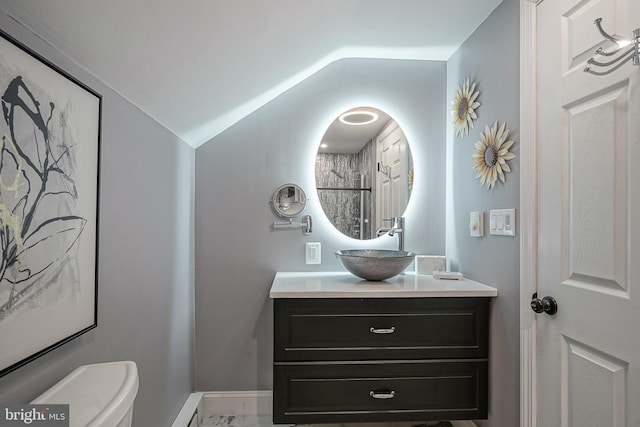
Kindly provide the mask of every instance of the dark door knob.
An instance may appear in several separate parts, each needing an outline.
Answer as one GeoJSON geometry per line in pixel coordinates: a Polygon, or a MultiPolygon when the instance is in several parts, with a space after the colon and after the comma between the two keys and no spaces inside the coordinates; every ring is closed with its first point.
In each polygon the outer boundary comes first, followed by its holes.
{"type": "Polygon", "coordinates": [[[553,315],[557,313],[558,309],[558,305],[556,301],[553,297],[549,296],[545,296],[542,300],[543,310],[546,314],[551,315],[553,315]]]}
{"type": "Polygon", "coordinates": [[[541,299],[537,298],[537,293],[532,294],[531,306],[532,310],[537,313],[541,313],[544,312],[549,315],[553,315],[557,313],[558,309],[558,305],[556,300],[550,296],[546,296],[541,299]]]}
{"type": "Polygon", "coordinates": [[[532,297],[531,303],[531,307],[534,312],[537,313],[542,313],[544,310],[541,300],[537,298],[537,293],[534,293],[532,297]]]}

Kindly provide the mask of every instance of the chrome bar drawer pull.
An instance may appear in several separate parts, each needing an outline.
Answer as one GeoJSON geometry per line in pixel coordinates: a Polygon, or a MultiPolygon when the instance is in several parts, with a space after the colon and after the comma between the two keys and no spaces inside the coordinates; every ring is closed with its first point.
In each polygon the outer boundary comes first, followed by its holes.
{"type": "Polygon", "coordinates": [[[372,398],[377,399],[390,399],[395,397],[395,391],[391,390],[393,391],[378,392],[372,391],[369,393],[372,398]]]}
{"type": "Polygon", "coordinates": [[[378,334],[391,334],[395,332],[395,327],[387,328],[379,328],[371,327],[370,330],[371,333],[378,334]]]}

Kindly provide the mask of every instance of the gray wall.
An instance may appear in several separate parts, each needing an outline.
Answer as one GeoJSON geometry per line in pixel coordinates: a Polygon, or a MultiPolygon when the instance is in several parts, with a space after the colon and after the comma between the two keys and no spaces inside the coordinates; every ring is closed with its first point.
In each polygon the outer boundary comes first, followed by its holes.
{"type": "Polygon", "coordinates": [[[321,210],[315,188],[315,157],[322,135],[339,113],[356,106],[369,105],[384,110],[398,122],[407,136],[416,166],[413,196],[407,209],[407,248],[421,254],[443,254],[445,223],[444,194],[445,123],[446,119],[445,90],[445,62],[349,59],[334,62],[283,94],[196,150],[195,242],[196,252],[196,390],[249,390],[270,389],[272,385],[272,305],[267,294],[276,271],[342,270],[333,254],[336,250],[355,247],[397,247],[395,237],[385,236],[374,242],[362,243],[339,234],[328,221],[321,210]],[[314,233],[305,237],[299,229],[273,231],[270,226],[276,218],[270,208],[269,201],[274,190],[285,182],[299,183],[310,197],[304,213],[314,217],[314,233]],[[304,244],[308,241],[322,242],[322,265],[308,267],[304,262],[304,244]]]}
{"type": "Polygon", "coordinates": [[[447,98],[449,102],[454,98],[456,87],[469,77],[477,82],[480,90],[478,118],[469,135],[461,138],[454,137],[449,129],[448,148],[448,211],[446,253],[452,269],[461,271],[468,277],[498,288],[498,296],[492,304],[491,323],[489,421],[478,422],[478,426],[511,427],[519,424],[519,237],[488,236],[488,213],[490,209],[519,208],[519,0],[505,0],[447,62],[447,98]],[[506,174],[506,184],[499,183],[492,190],[480,185],[472,168],[474,145],[487,124],[491,125],[496,121],[506,122],[515,143],[511,150],[517,157],[509,162],[513,172],[506,174]],[[485,211],[485,238],[469,237],[469,213],[473,210],[485,211]]]}
{"type": "Polygon", "coordinates": [[[0,379],[0,403],[27,403],[80,365],[117,360],[135,360],[139,368],[140,386],[134,409],[134,426],[169,426],[193,388],[193,228],[194,150],[59,52],[0,12],[0,27],[13,36],[103,95],[102,116],[99,260],[98,327],[80,337],[0,379]]]}

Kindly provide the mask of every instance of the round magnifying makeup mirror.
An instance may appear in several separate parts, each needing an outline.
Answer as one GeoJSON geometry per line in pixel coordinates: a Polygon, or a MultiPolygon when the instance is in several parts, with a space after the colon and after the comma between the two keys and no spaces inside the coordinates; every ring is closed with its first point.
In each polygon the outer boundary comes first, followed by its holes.
{"type": "Polygon", "coordinates": [[[323,136],[316,158],[315,177],[317,191],[320,203],[330,222],[343,234],[356,239],[364,240],[376,238],[376,229],[391,225],[383,221],[388,218],[403,216],[411,194],[413,183],[413,162],[407,139],[397,122],[383,111],[370,107],[359,107],[347,111],[339,115],[331,124],[323,136]]]}
{"type": "Polygon", "coordinates": [[[288,183],[277,188],[272,197],[272,208],[277,215],[283,218],[293,218],[300,214],[304,209],[306,205],[306,195],[302,188],[296,184],[288,183]]]}

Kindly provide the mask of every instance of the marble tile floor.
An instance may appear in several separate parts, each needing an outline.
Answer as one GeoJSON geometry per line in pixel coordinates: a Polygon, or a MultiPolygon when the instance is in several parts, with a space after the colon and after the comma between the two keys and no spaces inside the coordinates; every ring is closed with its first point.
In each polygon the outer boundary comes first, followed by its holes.
{"type": "MultiPolygon", "coordinates": [[[[243,415],[233,416],[216,415],[205,418],[201,424],[201,427],[273,427],[274,425],[270,415],[243,415]]],[[[360,427],[452,427],[452,424],[446,421],[441,422],[409,423],[361,423],[351,424],[351,426],[360,427]]],[[[346,427],[350,424],[318,424],[314,427],[346,427]]],[[[279,424],[277,426],[285,427],[293,425],[283,425],[279,424]]],[[[307,425],[312,427],[315,425],[307,425]]]]}
{"type": "Polygon", "coordinates": [[[270,415],[241,415],[235,416],[216,415],[205,418],[201,423],[201,427],[207,427],[211,426],[216,427],[264,427],[273,426],[272,420],[270,415]]]}

